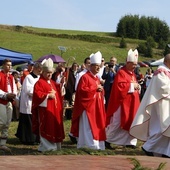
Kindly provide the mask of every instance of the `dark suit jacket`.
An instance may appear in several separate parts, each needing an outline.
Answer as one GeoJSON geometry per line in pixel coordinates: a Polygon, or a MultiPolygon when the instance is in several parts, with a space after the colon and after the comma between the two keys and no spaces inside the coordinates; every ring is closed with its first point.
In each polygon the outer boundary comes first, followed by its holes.
{"type": "MultiPolygon", "coordinates": [[[[108,74],[105,69],[104,67],[103,76],[102,74],[102,79],[105,80],[104,87],[105,91],[110,91],[110,88],[112,87],[110,87],[112,83],[110,83],[114,81],[114,78],[116,74],[115,75],[113,72],[112,77],[109,71],[108,74]]],[[[115,68],[116,73],[117,73],[117,72],[119,68],[117,64],[115,68]]]]}

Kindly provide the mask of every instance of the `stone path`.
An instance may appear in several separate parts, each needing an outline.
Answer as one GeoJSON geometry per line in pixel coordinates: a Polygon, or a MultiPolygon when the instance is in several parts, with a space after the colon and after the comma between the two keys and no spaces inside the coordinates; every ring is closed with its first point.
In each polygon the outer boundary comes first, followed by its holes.
{"type": "Polygon", "coordinates": [[[59,170],[130,170],[134,167],[132,163],[128,158],[134,158],[138,160],[143,167],[151,168],[154,170],[158,167],[160,163],[162,163],[166,162],[166,167],[162,170],[170,170],[170,159],[168,158],[153,157],[143,156],[124,156],[120,155],[110,156],[100,156],[78,155],[64,155],[60,156],[56,155],[52,156],[52,155],[48,156],[40,155],[41,156],[35,155],[37,156],[28,155],[30,156],[0,156],[0,170],[15,170],[13,169],[20,170],[54,170],[52,169],[59,170]]]}

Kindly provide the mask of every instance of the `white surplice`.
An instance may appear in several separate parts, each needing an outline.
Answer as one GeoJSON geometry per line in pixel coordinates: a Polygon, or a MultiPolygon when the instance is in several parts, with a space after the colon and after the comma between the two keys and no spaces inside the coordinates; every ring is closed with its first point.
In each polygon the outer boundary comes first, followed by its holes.
{"type": "Polygon", "coordinates": [[[149,152],[153,152],[155,154],[163,154],[169,156],[170,156],[170,69],[168,68],[163,64],[164,65],[159,66],[159,72],[157,71],[158,74],[154,75],[147,89],[141,103],[130,129],[130,134],[141,140],[145,142],[143,146],[144,149],[149,152]]]}
{"type": "Polygon", "coordinates": [[[136,146],[137,142],[137,139],[131,136],[128,131],[125,130],[120,127],[121,117],[121,107],[119,107],[117,111],[113,114],[113,116],[110,121],[110,124],[107,126],[106,131],[106,136],[107,140],[106,141],[113,144],[120,145],[132,145],[136,146]]]}
{"type": "Polygon", "coordinates": [[[83,111],[82,115],[80,116],[79,125],[79,136],[77,140],[78,140],[77,144],[77,148],[83,148],[85,147],[93,149],[101,150],[105,150],[105,145],[104,141],[102,141],[94,140],[93,137],[89,122],[86,114],[86,111],[83,111]]]}

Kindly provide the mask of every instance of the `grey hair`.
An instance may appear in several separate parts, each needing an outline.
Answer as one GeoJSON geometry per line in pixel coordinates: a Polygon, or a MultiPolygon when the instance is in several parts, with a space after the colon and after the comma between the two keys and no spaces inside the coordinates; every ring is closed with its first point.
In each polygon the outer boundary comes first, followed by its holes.
{"type": "Polygon", "coordinates": [[[34,65],[34,68],[42,68],[42,64],[38,62],[37,61],[34,65]]]}

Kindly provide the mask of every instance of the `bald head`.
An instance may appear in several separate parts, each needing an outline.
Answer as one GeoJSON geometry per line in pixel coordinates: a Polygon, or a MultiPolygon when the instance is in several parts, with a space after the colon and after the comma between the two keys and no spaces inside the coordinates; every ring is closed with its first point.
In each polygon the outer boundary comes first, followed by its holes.
{"type": "Polygon", "coordinates": [[[164,63],[169,69],[170,67],[170,54],[167,54],[164,59],[164,63]]]}

